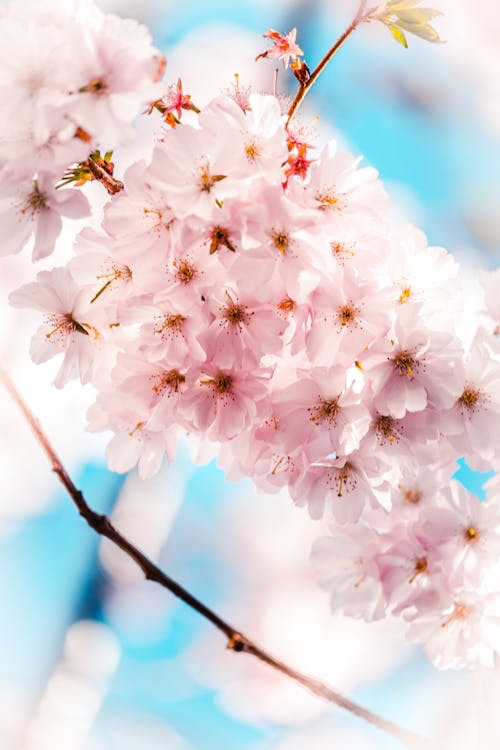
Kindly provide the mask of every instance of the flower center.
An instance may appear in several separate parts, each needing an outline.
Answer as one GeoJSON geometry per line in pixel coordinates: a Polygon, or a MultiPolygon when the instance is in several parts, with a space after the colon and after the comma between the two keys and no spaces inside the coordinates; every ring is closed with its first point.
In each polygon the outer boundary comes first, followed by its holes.
{"type": "Polygon", "coordinates": [[[22,215],[27,214],[34,216],[47,208],[46,197],[39,191],[37,179],[35,180],[32,192],[27,196],[24,204],[21,209],[22,215]]]}
{"type": "Polygon", "coordinates": [[[428,563],[426,557],[420,557],[415,560],[414,572],[412,576],[409,580],[409,583],[412,584],[419,575],[426,572],[428,567],[428,563]]]}
{"type": "Polygon", "coordinates": [[[168,337],[169,334],[177,334],[181,333],[183,324],[186,319],[182,314],[169,314],[164,317],[160,326],[154,330],[154,333],[161,334],[163,338],[168,337]]]}
{"type": "Polygon", "coordinates": [[[179,392],[180,384],[185,382],[185,375],[181,374],[177,369],[172,369],[159,376],[156,383],[153,387],[154,392],[159,395],[163,395],[168,390],[170,394],[179,392]]]}
{"type": "Polygon", "coordinates": [[[48,340],[64,340],[66,336],[74,332],[77,332],[87,336],[89,335],[89,331],[81,324],[73,318],[71,312],[64,315],[54,315],[49,317],[48,322],[55,326],[52,330],[45,334],[45,338],[48,340]]]}
{"type": "Polygon", "coordinates": [[[330,193],[324,193],[316,197],[316,200],[319,204],[318,208],[324,211],[337,205],[338,205],[339,201],[337,197],[330,193]]]}
{"type": "Polygon", "coordinates": [[[379,415],[375,422],[375,429],[384,444],[388,440],[392,445],[398,438],[395,428],[395,423],[393,417],[386,415],[379,415]]]}
{"type": "Polygon", "coordinates": [[[411,352],[401,351],[392,360],[396,371],[402,376],[406,375],[409,379],[413,378],[415,370],[419,364],[412,355],[411,352]]]}
{"type": "Polygon", "coordinates": [[[289,297],[285,297],[280,303],[278,303],[277,307],[279,311],[285,314],[293,312],[295,308],[295,301],[289,297]]]}
{"type": "Polygon", "coordinates": [[[229,292],[226,289],[226,295],[230,303],[222,310],[223,319],[228,322],[232,326],[237,327],[240,331],[243,324],[248,324],[250,320],[250,316],[245,306],[237,304],[232,298],[229,292]]]}
{"type": "Polygon", "coordinates": [[[274,232],[271,236],[274,245],[279,252],[283,254],[288,250],[290,243],[289,238],[287,234],[283,232],[274,232]]]}
{"type": "Polygon", "coordinates": [[[404,498],[406,502],[416,505],[421,501],[422,497],[422,492],[417,489],[407,489],[402,492],[404,498]]]}
{"type": "Polygon", "coordinates": [[[121,280],[129,281],[132,277],[132,270],[127,266],[118,266],[112,263],[111,271],[107,273],[103,273],[96,276],[97,280],[106,279],[103,285],[89,302],[94,303],[100,296],[114,281],[121,280]]]}
{"type": "Polygon", "coordinates": [[[185,259],[180,261],[174,261],[173,265],[175,269],[175,274],[179,282],[185,285],[189,284],[193,280],[197,274],[197,269],[185,259]]]}
{"type": "Polygon", "coordinates": [[[329,401],[323,401],[314,409],[314,413],[310,417],[310,421],[319,424],[326,421],[332,424],[336,424],[336,418],[340,410],[338,403],[338,399],[334,399],[329,401]]]}
{"type": "Polygon", "coordinates": [[[104,82],[101,78],[94,78],[87,84],[79,89],[79,93],[88,93],[101,94],[108,88],[104,82]]]}
{"type": "Polygon", "coordinates": [[[233,380],[231,375],[220,372],[214,378],[210,378],[200,381],[200,385],[207,385],[215,391],[218,395],[222,395],[226,394],[230,392],[232,388],[233,380]]]}
{"type": "Polygon", "coordinates": [[[356,485],[356,478],[353,465],[348,461],[337,471],[335,480],[332,481],[337,491],[337,497],[341,498],[345,489],[354,489],[356,485]]]}
{"type": "Polygon", "coordinates": [[[465,409],[470,413],[474,412],[480,397],[480,392],[470,387],[466,387],[461,395],[458,400],[461,406],[465,409]]]}
{"type": "Polygon", "coordinates": [[[217,226],[212,229],[210,236],[210,255],[211,255],[218,251],[221,245],[233,252],[236,252],[235,248],[230,239],[229,231],[225,227],[217,226]]]}
{"type": "Polygon", "coordinates": [[[407,303],[412,293],[410,286],[406,288],[401,291],[401,293],[399,299],[399,303],[402,304],[407,303]]]}
{"type": "Polygon", "coordinates": [[[337,318],[343,328],[350,325],[355,321],[357,310],[352,303],[349,303],[343,306],[342,306],[337,309],[337,318]]]}
{"type": "Polygon", "coordinates": [[[218,182],[226,178],[226,175],[213,175],[210,173],[208,161],[200,166],[199,173],[199,184],[202,192],[210,192],[213,186],[218,182]]]}
{"type": "Polygon", "coordinates": [[[259,155],[259,149],[255,141],[250,141],[245,147],[245,151],[248,161],[253,162],[259,155]]]}
{"type": "Polygon", "coordinates": [[[464,532],[464,537],[467,543],[476,543],[479,539],[479,531],[475,528],[473,526],[469,526],[464,532]]]}

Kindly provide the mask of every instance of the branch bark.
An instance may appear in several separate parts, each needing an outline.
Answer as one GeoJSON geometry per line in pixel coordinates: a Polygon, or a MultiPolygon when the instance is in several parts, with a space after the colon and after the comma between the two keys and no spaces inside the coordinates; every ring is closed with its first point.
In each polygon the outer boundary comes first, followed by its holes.
{"type": "Polygon", "coordinates": [[[90,156],[84,163],[87,168],[90,172],[95,180],[100,182],[111,196],[123,190],[124,186],[123,182],[114,177],[112,173],[105,168],[102,163],[97,162],[90,156]]]}
{"type": "Polygon", "coordinates": [[[346,710],[350,713],[398,739],[410,750],[424,750],[429,747],[427,741],[415,734],[355,703],[333,688],[317,679],[301,673],[261,648],[238,629],[231,625],[158,567],[116,529],[107,516],[98,514],[89,506],[80,490],[76,486],[67,472],[38,421],[9,376],[4,370],[0,369],[0,378],[11,397],[21,411],[40,445],[50,461],[52,469],[64,487],[82,517],[95,532],[108,539],[129,556],[141,569],[146,579],[157,583],[200,614],[222,633],[227,638],[227,648],[238,653],[247,653],[296,682],[315,695],[346,710]]]}

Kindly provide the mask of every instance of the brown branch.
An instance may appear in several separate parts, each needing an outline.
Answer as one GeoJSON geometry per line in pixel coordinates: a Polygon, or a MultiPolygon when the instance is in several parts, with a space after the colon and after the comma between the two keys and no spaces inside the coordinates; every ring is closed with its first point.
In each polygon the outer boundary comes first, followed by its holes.
{"type": "Polygon", "coordinates": [[[344,43],[360,24],[364,21],[366,17],[363,13],[366,5],[366,0],[361,0],[358,9],[354,18],[349,26],[337,40],[312,72],[306,83],[300,83],[297,92],[288,112],[287,126],[310,89],[325,68],[344,43]]]}
{"type": "Polygon", "coordinates": [[[427,742],[413,733],[355,703],[326,684],[294,669],[262,649],[249,638],[223,619],[158,567],[116,529],[108,518],[93,511],[66,471],[40,424],[5,371],[0,368],[0,378],[10,395],[21,411],[50,462],[54,471],[83,518],[98,534],[110,540],[138,565],[147,580],[155,581],[189,606],[214,625],[228,639],[227,648],[234,651],[247,653],[298,683],[312,693],[340,707],[400,740],[409,750],[423,750],[428,747],[427,742]]]}
{"type": "Polygon", "coordinates": [[[88,169],[91,174],[93,179],[100,182],[105,188],[110,195],[114,195],[124,189],[124,184],[113,176],[112,172],[103,161],[96,161],[91,156],[84,162],[84,166],[88,169]]]}

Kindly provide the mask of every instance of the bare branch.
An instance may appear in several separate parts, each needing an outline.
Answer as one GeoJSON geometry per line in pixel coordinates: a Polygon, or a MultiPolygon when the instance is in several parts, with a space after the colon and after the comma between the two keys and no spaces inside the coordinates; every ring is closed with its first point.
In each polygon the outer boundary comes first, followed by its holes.
{"type": "Polygon", "coordinates": [[[287,124],[288,125],[304,98],[319,76],[340,48],[349,37],[366,18],[364,12],[366,5],[366,0],[361,0],[354,18],[349,26],[337,40],[312,72],[305,83],[299,83],[299,87],[295,97],[289,109],[287,124]]]}
{"type": "Polygon", "coordinates": [[[413,733],[355,703],[328,685],[314,678],[299,672],[262,649],[239,630],[228,623],[158,567],[116,529],[108,518],[93,511],[87,503],[82,493],[76,487],[60,460],[38,421],[6,372],[0,369],[0,378],[8,392],[23,414],[35,436],[48,458],[54,471],[78,510],[89,526],[102,536],[110,540],[135,562],[143,572],[146,579],[158,583],[213,624],[227,639],[227,648],[238,653],[247,653],[298,683],[315,695],[340,707],[400,740],[410,750],[424,750],[429,747],[426,741],[413,733]]]}

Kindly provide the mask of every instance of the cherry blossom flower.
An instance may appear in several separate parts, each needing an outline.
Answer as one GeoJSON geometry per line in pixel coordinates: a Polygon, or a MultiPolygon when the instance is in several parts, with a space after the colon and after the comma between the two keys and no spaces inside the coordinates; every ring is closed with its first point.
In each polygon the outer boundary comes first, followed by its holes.
{"type": "Polygon", "coordinates": [[[72,219],[81,218],[89,214],[89,205],[87,200],[79,191],[72,189],[53,190],[49,176],[41,173],[36,179],[27,181],[15,186],[8,182],[2,186],[0,193],[0,216],[2,255],[19,252],[34,233],[33,260],[37,260],[51,254],[62,227],[61,215],[72,219]]]}
{"type": "Polygon", "coordinates": [[[211,361],[188,373],[187,378],[188,390],[179,406],[182,417],[186,425],[206,434],[210,439],[219,441],[233,438],[240,432],[249,427],[263,414],[267,413],[266,382],[272,373],[268,371],[249,369],[247,362],[243,368],[223,368],[211,361]]]}
{"type": "Polygon", "coordinates": [[[475,496],[467,492],[458,482],[454,481],[441,491],[439,502],[432,507],[427,507],[416,524],[416,533],[421,539],[431,540],[435,544],[446,547],[450,553],[448,557],[447,577],[454,586],[477,587],[482,583],[488,568],[498,560],[500,549],[500,512],[496,502],[480,502],[475,496]]]}
{"type": "Polygon", "coordinates": [[[88,293],[85,287],[81,288],[76,284],[68,270],[64,268],[56,268],[51,271],[43,271],[38,274],[36,282],[26,284],[10,295],[11,304],[21,307],[32,307],[46,314],[45,321],[33,337],[30,351],[33,360],[39,364],[60,353],[64,353],[63,361],[54,382],[55,386],[60,388],[69,380],[79,376],[82,383],[88,382],[92,375],[96,343],[100,338],[100,333],[94,325],[93,315],[88,302],[88,293]]]}
{"type": "Polygon", "coordinates": [[[458,392],[453,407],[442,415],[442,430],[446,432],[457,453],[463,454],[473,459],[477,456],[491,462],[499,452],[494,439],[500,418],[500,373],[498,359],[493,357],[488,345],[487,333],[483,330],[479,330],[464,363],[457,363],[457,376],[461,378],[458,392]]]}
{"type": "Polygon", "coordinates": [[[277,58],[283,61],[285,68],[289,67],[290,59],[294,60],[298,57],[304,54],[300,47],[296,43],[297,28],[293,28],[287,35],[283,35],[273,29],[269,29],[263,36],[269,39],[274,43],[272,48],[259,55],[256,59],[265,58],[277,58]]]}
{"type": "Polygon", "coordinates": [[[370,378],[374,386],[375,393],[374,404],[380,413],[402,418],[408,412],[417,412],[425,409],[428,404],[440,408],[450,407],[455,399],[458,388],[457,383],[457,376],[453,369],[453,364],[458,358],[459,348],[447,334],[431,331],[419,322],[419,305],[406,305],[401,309],[395,322],[394,333],[384,341],[372,347],[363,359],[364,365],[370,372],[370,378]],[[448,354],[447,359],[442,356],[445,349],[448,354]]]}
{"type": "Polygon", "coordinates": [[[360,525],[345,526],[341,529],[332,528],[330,536],[317,539],[312,545],[311,560],[317,574],[320,585],[329,591],[331,608],[336,611],[340,610],[353,617],[362,617],[369,622],[385,617],[385,604],[379,572],[375,557],[380,548],[380,541],[376,534],[369,529],[360,525]]]}
{"type": "Polygon", "coordinates": [[[468,591],[451,598],[445,594],[434,592],[420,602],[418,610],[406,616],[410,621],[408,637],[411,642],[424,642],[425,652],[438,669],[460,669],[466,667],[494,667],[495,654],[500,653],[500,599],[499,594],[483,595],[468,591]]]}

